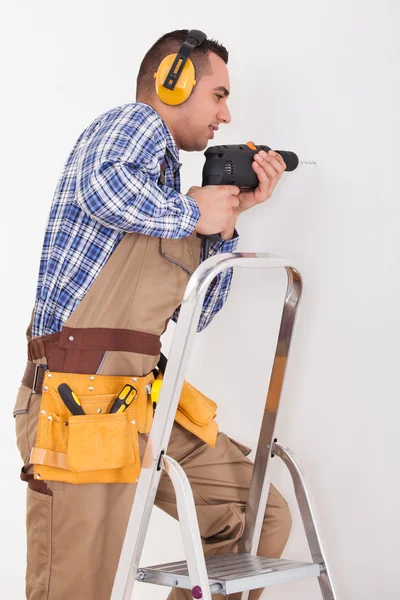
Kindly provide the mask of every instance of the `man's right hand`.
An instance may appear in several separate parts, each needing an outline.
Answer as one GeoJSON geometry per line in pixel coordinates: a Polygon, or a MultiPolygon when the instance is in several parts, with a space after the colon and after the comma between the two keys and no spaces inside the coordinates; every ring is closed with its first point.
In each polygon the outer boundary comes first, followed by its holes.
{"type": "Polygon", "coordinates": [[[196,202],[199,208],[201,215],[195,229],[197,233],[208,235],[229,231],[234,229],[238,214],[239,201],[237,197],[240,192],[239,187],[232,185],[210,185],[202,187],[194,186],[190,188],[186,195],[192,197],[196,202]]]}

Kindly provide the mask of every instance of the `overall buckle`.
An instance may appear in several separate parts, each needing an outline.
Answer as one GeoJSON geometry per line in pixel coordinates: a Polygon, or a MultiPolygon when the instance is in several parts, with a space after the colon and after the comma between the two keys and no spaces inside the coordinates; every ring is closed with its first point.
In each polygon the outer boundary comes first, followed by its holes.
{"type": "Polygon", "coordinates": [[[42,391],[41,387],[42,387],[43,382],[44,378],[44,373],[47,369],[49,367],[45,364],[35,364],[35,369],[32,388],[32,393],[41,393],[42,391]],[[39,369],[40,369],[43,368],[43,376],[41,380],[39,389],[36,389],[39,382],[39,369]]]}

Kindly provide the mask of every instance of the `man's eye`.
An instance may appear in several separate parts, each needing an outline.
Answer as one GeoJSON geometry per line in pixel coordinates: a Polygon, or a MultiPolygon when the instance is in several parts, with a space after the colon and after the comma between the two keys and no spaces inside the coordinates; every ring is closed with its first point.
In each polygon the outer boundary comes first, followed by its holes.
{"type": "Polygon", "coordinates": [[[219,100],[223,98],[223,96],[216,94],[216,96],[219,100]]]}

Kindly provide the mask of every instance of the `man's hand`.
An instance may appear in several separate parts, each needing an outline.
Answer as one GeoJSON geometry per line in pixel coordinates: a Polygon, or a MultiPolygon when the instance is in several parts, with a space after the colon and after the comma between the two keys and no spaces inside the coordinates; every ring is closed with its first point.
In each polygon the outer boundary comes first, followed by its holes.
{"type": "Polygon", "coordinates": [[[230,239],[233,235],[238,212],[239,203],[238,196],[240,190],[237,186],[231,185],[203,186],[202,187],[194,186],[190,188],[186,195],[192,197],[196,202],[200,210],[201,215],[196,227],[195,232],[207,235],[218,233],[225,239],[230,239]]]}
{"type": "Polygon", "coordinates": [[[269,199],[279,180],[286,168],[286,164],[281,156],[272,150],[267,153],[264,150],[254,155],[254,160],[252,166],[259,180],[259,185],[255,190],[242,192],[237,196],[239,200],[240,204],[238,211],[242,212],[251,208],[256,205],[269,199]]]}

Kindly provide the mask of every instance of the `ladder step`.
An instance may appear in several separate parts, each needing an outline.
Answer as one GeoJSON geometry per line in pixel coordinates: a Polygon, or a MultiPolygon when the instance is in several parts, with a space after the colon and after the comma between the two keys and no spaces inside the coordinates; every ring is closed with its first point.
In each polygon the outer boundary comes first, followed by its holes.
{"type": "MultiPolygon", "coordinates": [[[[308,563],[279,559],[274,559],[251,555],[247,553],[240,554],[228,554],[206,557],[206,564],[211,594],[220,593],[226,595],[238,592],[320,576],[323,566],[317,563],[308,563]]],[[[136,579],[142,582],[179,588],[190,589],[194,586],[190,584],[186,560],[143,568],[138,568],[136,579]]]]}

